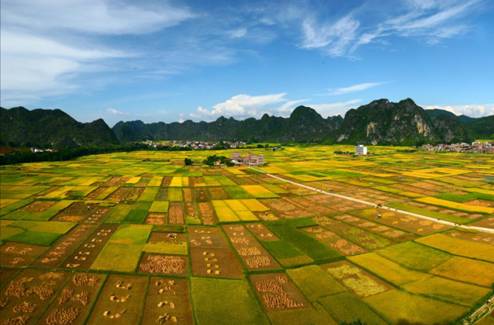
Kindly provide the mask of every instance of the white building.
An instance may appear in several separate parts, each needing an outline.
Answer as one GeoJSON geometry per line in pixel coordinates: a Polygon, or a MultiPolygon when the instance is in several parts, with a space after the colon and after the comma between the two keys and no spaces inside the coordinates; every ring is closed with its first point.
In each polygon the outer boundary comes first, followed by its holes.
{"type": "Polygon", "coordinates": [[[264,155],[260,155],[248,154],[247,156],[243,157],[240,155],[241,154],[237,152],[232,154],[231,158],[233,163],[237,165],[258,166],[263,165],[265,164],[264,155]]]}
{"type": "Polygon", "coordinates": [[[362,145],[357,145],[355,148],[355,154],[359,156],[362,155],[367,155],[368,151],[368,148],[366,146],[362,145]]]}

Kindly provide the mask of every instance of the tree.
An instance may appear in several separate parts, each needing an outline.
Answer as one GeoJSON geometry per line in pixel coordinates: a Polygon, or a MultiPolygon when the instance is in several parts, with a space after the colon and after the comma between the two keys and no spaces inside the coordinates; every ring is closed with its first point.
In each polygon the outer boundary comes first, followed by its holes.
{"type": "Polygon", "coordinates": [[[188,158],[185,158],[184,161],[184,165],[187,166],[191,166],[193,163],[192,159],[188,158]]]}

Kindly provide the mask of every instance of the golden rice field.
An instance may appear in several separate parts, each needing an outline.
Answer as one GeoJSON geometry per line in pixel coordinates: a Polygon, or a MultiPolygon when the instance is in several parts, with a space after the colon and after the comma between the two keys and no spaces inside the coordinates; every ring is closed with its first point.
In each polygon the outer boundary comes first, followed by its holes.
{"type": "MultiPolygon", "coordinates": [[[[30,163],[0,167],[0,324],[340,324],[360,321],[365,324],[447,324],[461,321],[493,295],[494,275],[494,234],[462,228],[470,225],[494,230],[494,159],[493,155],[413,152],[404,147],[370,147],[371,156],[363,157],[335,154],[335,151],[352,151],[348,146],[289,146],[279,151],[253,149],[248,152],[264,154],[268,164],[259,168],[239,167],[206,167],[201,163],[210,151],[163,152],[148,151],[87,156],[72,161],[30,163]],[[184,157],[194,160],[193,166],[183,166],[184,157]],[[341,196],[327,195],[312,189],[318,189],[341,196]],[[377,204],[392,208],[385,210],[377,204]]],[[[494,324],[494,315],[486,315],[478,324],[494,324]]],[[[219,151],[214,154],[229,156],[234,151],[219,151]]]]}

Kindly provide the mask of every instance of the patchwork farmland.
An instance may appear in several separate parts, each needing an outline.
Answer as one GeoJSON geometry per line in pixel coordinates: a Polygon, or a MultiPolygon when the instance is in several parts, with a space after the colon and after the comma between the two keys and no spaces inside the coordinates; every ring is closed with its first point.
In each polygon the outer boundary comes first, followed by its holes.
{"type": "MultiPolygon", "coordinates": [[[[352,149],[344,146],[313,146],[309,147],[288,147],[280,151],[251,150],[265,155],[268,164],[261,167],[204,167],[201,162],[210,152],[170,152],[148,151],[87,156],[72,161],[33,163],[5,166],[0,169],[0,324],[340,324],[359,320],[366,324],[394,324],[402,322],[426,324],[455,322],[465,319],[492,297],[494,280],[494,159],[493,155],[471,154],[410,152],[401,147],[370,147],[371,155],[365,158],[333,153],[352,149]],[[193,166],[183,166],[186,156],[194,161],[193,166]]],[[[494,324],[494,315],[489,314],[479,320],[479,324],[494,324]]],[[[218,151],[217,154],[230,155],[231,151],[218,151]]]]}

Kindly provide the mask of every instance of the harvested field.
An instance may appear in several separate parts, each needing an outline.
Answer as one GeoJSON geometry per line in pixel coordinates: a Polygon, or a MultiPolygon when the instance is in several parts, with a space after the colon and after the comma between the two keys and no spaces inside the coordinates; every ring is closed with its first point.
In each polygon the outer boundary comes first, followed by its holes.
{"type": "Polygon", "coordinates": [[[44,253],[49,247],[10,242],[12,243],[7,243],[0,246],[0,266],[8,266],[12,267],[17,266],[27,266],[31,264],[36,258],[44,253]]]}
{"type": "Polygon", "coordinates": [[[143,276],[110,275],[106,281],[96,303],[87,324],[114,324],[118,321],[118,324],[137,324],[144,302],[143,298],[148,284],[148,278],[143,276]]]}
{"type": "Polygon", "coordinates": [[[307,306],[308,303],[302,294],[285,274],[281,273],[273,273],[265,275],[252,275],[250,279],[265,308],[270,311],[293,309],[303,308],[307,306]]]}
{"type": "Polygon", "coordinates": [[[259,270],[276,269],[280,268],[279,264],[272,257],[257,241],[254,236],[247,231],[244,226],[240,225],[230,226],[224,226],[223,228],[233,246],[244,263],[244,264],[248,270],[259,270]]]}
{"type": "Polygon", "coordinates": [[[390,287],[384,283],[355,265],[347,262],[339,262],[326,265],[321,267],[325,270],[334,278],[347,288],[352,291],[357,295],[361,297],[367,297],[384,292],[390,289],[390,287]]]}
{"type": "Polygon", "coordinates": [[[171,224],[179,225],[180,224],[184,224],[184,214],[182,205],[179,203],[171,203],[169,207],[168,214],[168,223],[171,224]]]}
{"type": "Polygon", "coordinates": [[[41,315],[44,309],[55,295],[57,290],[60,288],[67,277],[67,274],[60,272],[47,272],[29,269],[23,271],[17,275],[2,289],[0,296],[2,303],[2,310],[0,313],[0,322],[7,324],[13,324],[33,322],[41,315]]]}
{"type": "Polygon", "coordinates": [[[190,303],[188,282],[185,280],[160,277],[152,277],[150,280],[145,303],[142,324],[165,324],[169,323],[184,324],[194,324],[192,314],[191,303],[190,303]]]}
{"type": "Polygon", "coordinates": [[[115,231],[117,227],[116,225],[104,225],[97,228],[95,232],[85,241],[81,244],[77,250],[73,253],[64,261],[63,266],[70,269],[88,269],[96,258],[110,237],[115,231]]]}
{"type": "Polygon", "coordinates": [[[41,319],[41,324],[53,325],[64,324],[84,324],[92,305],[96,299],[98,291],[102,285],[105,275],[85,273],[75,273],[69,280],[61,290],[58,295],[52,303],[50,308],[46,311],[41,319]]]}
{"type": "Polygon", "coordinates": [[[174,275],[180,275],[184,276],[187,271],[187,262],[186,258],[182,256],[168,255],[144,254],[141,260],[139,268],[140,272],[147,273],[157,274],[174,275]]]}

